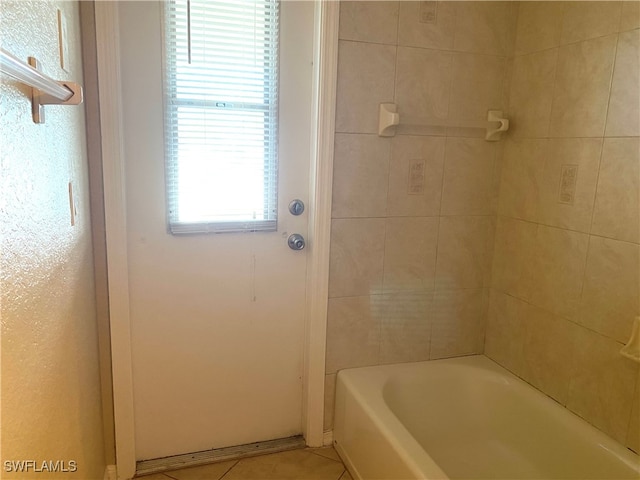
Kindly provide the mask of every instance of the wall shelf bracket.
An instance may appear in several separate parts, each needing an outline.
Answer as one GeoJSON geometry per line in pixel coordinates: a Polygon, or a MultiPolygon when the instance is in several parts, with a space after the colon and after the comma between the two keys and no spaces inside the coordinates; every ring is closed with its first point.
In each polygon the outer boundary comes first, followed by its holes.
{"type": "Polygon", "coordinates": [[[503,117],[503,112],[498,110],[489,110],[487,116],[487,120],[488,122],[485,140],[490,141],[498,141],[501,139],[502,133],[507,131],[509,127],[509,120],[503,117]]]}
{"type": "Polygon", "coordinates": [[[396,127],[400,122],[399,112],[397,114],[397,105],[393,103],[381,103],[379,106],[379,112],[378,135],[382,137],[391,137],[396,135],[396,127]]]}

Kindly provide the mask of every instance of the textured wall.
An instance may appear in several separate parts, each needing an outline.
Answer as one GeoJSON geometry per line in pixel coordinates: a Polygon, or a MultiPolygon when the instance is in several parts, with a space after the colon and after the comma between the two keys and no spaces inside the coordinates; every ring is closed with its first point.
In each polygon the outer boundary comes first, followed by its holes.
{"type": "MultiPolygon", "coordinates": [[[[28,89],[3,76],[0,85],[0,185],[2,345],[1,384],[2,460],[50,460],[77,461],[77,473],[47,473],[46,478],[102,478],[104,470],[100,390],[88,194],[84,118],[83,107],[47,107],[45,125],[32,123],[28,89]],[[78,213],[75,226],[71,226],[68,193],[68,181],[74,184],[78,213]]],[[[76,2],[3,2],[0,11],[1,46],[22,59],[32,54],[40,60],[44,71],[52,77],[82,82],[82,71],[78,6],[76,2]],[[56,10],[64,11],[67,23],[70,60],[67,74],[59,66],[56,10]]],[[[42,474],[22,474],[2,478],[45,478],[42,474]]]]}
{"type": "Polygon", "coordinates": [[[640,89],[640,2],[524,2],[520,3],[512,71],[509,108],[513,127],[505,146],[492,277],[492,285],[485,353],[623,444],[640,452],[639,366],[619,355],[619,351],[630,336],[633,318],[640,313],[640,89]]]}
{"type": "Polygon", "coordinates": [[[507,57],[513,44],[516,8],[510,2],[438,2],[436,11],[429,10],[436,2],[341,2],[329,297],[325,429],[331,429],[335,374],[338,369],[378,364],[425,360],[483,352],[497,203],[501,144],[484,142],[486,110],[504,108],[507,57]],[[396,102],[403,122],[394,138],[377,137],[378,103],[396,102]],[[409,191],[411,171],[418,179],[415,191],[409,191]]]}

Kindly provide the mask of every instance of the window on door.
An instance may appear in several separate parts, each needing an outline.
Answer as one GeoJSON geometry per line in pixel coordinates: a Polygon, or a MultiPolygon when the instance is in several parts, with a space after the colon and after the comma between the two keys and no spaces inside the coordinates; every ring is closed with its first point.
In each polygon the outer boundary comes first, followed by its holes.
{"type": "Polygon", "coordinates": [[[254,231],[275,231],[277,226],[278,64],[278,44],[279,6],[277,0],[176,0],[165,2],[164,39],[166,177],[169,231],[174,234],[189,233],[254,231]]]}

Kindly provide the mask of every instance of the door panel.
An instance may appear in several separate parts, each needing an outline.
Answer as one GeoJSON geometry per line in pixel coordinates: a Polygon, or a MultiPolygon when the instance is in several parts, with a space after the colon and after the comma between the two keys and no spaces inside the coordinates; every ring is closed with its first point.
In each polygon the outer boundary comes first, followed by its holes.
{"type": "Polygon", "coordinates": [[[119,8],[126,176],[127,214],[136,458],[141,460],[295,435],[301,433],[302,375],[306,250],[296,252],[287,247],[287,236],[294,232],[306,235],[308,212],[296,217],[288,213],[288,202],[294,198],[308,200],[314,2],[281,2],[281,50],[278,232],[267,233],[219,234],[174,236],[167,233],[165,209],[161,53],[161,6],[160,2],[122,2],[119,8]]]}

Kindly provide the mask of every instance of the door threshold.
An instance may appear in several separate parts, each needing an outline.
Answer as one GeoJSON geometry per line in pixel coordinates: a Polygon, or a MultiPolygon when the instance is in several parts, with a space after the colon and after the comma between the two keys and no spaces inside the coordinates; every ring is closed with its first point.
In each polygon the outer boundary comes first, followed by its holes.
{"type": "Polygon", "coordinates": [[[154,459],[140,461],[136,462],[136,477],[173,470],[232,460],[236,460],[248,457],[273,453],[296,449],[305,448],[306,444],[303,435],[298,435],[290,437],[215,449],[154,459]]]}

